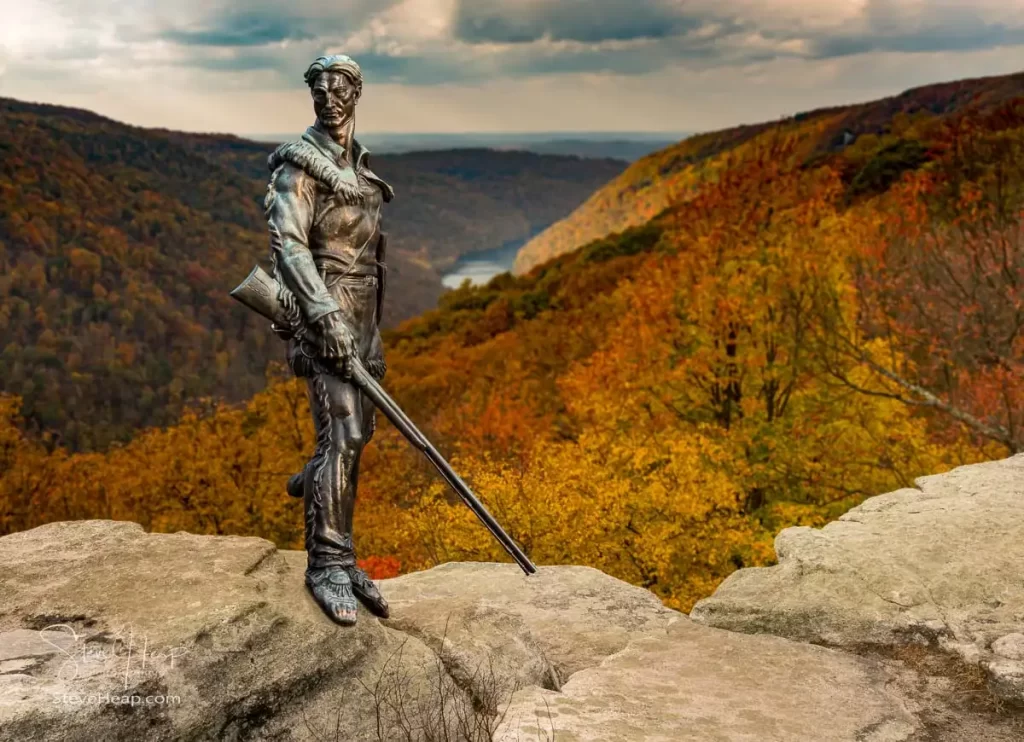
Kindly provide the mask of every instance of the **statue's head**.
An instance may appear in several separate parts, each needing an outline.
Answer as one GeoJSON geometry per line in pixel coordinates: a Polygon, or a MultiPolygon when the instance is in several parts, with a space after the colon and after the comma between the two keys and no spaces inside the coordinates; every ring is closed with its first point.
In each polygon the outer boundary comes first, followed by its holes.
{"type": "Polygon", "coordinates": [[[340,54],[320,57],[311,64],[305,73],[305,79],[311,91],[315,113],[322,125],[328,129],[337,129],[343,127],[354,118],[355,107],[362,92],[362,74],[359,65],[348,56],[340,54]]]}

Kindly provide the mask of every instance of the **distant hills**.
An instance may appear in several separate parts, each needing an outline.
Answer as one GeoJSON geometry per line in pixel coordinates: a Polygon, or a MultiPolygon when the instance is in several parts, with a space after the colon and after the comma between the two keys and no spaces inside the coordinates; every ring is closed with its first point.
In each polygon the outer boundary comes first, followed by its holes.
{"type": "MultiPolygon", "coordinates": [[[[676,143],[689,135],[683,132],[555,132],[523,133],[377,133],[369,132],[360,139],[375,152],[393,154],[415,151],[486,148],[502,151],[521,151],[539,154],[564,155],[592,158],[612,158],[631,162],[676,143]]],[[[249,137],[261,141],[282,142],[294,135],[268,134],[249,137]]]]}
{"type": "MultiPolygon", "coordinates": [[[[871,495],[913,486],[915,478],[1024,449],[1024,76],[934,86],[873,104],[832,109],[691,139],[637,165],[606,190],[609,214],[592,211],[580,231],[610,229],[627,220],[644,222],[595,239],[519,274],[443,293],[437,307],[384,332],[388,391],[537,564],[585,564],[654,592],[668,605],[686,612],[736,569],[773,563],[775,535],[788,526],[821,527],[871,495]]],[[[304,465],[316,443],[302,380],[272,380],[245,404],[210,406],[104,453],[50,454],[16,429],[15,400],[0,398],[0,534],[58,520],[101,518],[140,522],[149,531],[233,534],[266,537],[286,549],[302,546],[302,507],[284,492],[287,477],[304,465]]],[[[75,241],[89,252],[46,255],[50,223],[69,231],[84,220],[60,221],[53,185],[26,181],[24,190],[50,199],[33,205],[39,226],[15,225],[46,256],[20,270],[20,295],[2,305],[22,330],[59,319],[81,329],[85,341],[43,336],[19,366],[0,369],[13,390],[92,372],[94,381],[55,398],[45,387],[33,404],[58,404],[75,416],[106,413],[90,400],[95,395],[153,407],[144,379],[162,370],[191,386],[233,361],[222,352],[267,335],[246,333],[243,312],[225,320],[204,315],[222,291],[203,270],[225,270],[186,239],[160,240],[204,215],[151,207],[156,194],[139,193],[127,226],[190,255],[185,275],[156,295],[145,280],[179,268],[139,237],[120,258],[96,257],[85,228],[75,241]],[[68,304],[63,320],[60,293],[130,264],[136,277],[121,282],[120,297],[68,304]]],[[[359,554],[393,575],[454,561],[497,562],[505,555],[394,426],[383,421],[362,460],[354,536],[359,554]]],[[[224,229],[238,200],[204,190],[199,193],[223,218],[206,229],[224,229]]],[[[58,181],[70,206],[83,201],[84,174],[58,181]]],[[[103,198],[88,207],[103,214],[103,198]]],[[[867,527],[847,519],[850,532],[867,527]]]]}
{"type": "MultiPolygon", "coordinates": [[[[200,398],[246,399],[265,387],[268,364],[282,351],[263,324],[225,295],[268,250],[260,202],[266,185],[265,157],[271,145],[239,138],[129,127],[86,111],[0,99],[0,391],[19,394],[31,430],[56,432],[70,448],[95,449],[130,437],[138,427],[171,424],[188,404],[200,398]]],[[[442,294],[439,273],[466,253],[510,244],[537,234],[517,255],[516,273],[527,279],[540,265],[590,244],[580,266],[593,287],[582,291],[583,276],[550,268],[560,301],[598,300],[624,276],[611,263],[593,274],[587,266],[595,254],[651,252],[650,230],[664,214],[691,215],[684,207],[702,192],[729,195],[712,187],[740,163],[784,139],[803,170],[836,172],[842,181],[845,202],[885,192],[903,176],[942,156],[920,119],[936,129],[961,121],[973,122],[1024,94],[1024,74],[930,85],[875,102],[798,113],[786,119],[693,136],[625,167],[624,161],[478,149],[425,151],[375,156],[375,170],[394,184],[398,195],[386,217],[392,244],[387,324],[424,314],[403,336],[407,344],[455,332],[453,313],[428,311],[442,294]]],[[[552,292],[534,288],[534,277],[517,287],[514,299],[477,306],[479,295],[446,294],[442,306],[487,307],[482,326],[465,330],[471,336],[505,326],[509,316],[531,316],[553,305],[552,292]]],[[[602,333],[599,320],[581,310],[578,324],[602,333]]],[[[985,126],[999,132],[1011,125],[986,120],[985,126]]],[[[700,222],[730,224],[731,215],[700,222]]]]}
{"type": "Polygon", "coordinates": [[[934,84],[908,90],[898,95],[866,103],[813,110],[776,121],[696,135],[638,160],[616,178],[597,191],[573,213],[529,241],[518,253],[514,268],[520,274],[545,261],[613,232],[644,223],[674,202],[697,192],[702,182],[723,166],[724,160],[734,148],[775,127],[783,132],[790,131],[803,122],[818,120],[827,122],[813,148],[818,155],[840,150],[865,134],[882,134],[898,113],[909,116],[922,112],[942,116],[989,109],[1024,92],[1024,72],[1012,75],[982,78],[934,84]]]}
{"type": "MultiPolygon", "coordinates": [[[[128,126],[84,110],[0,98],[0,389],[24,398],[24,412],[33,430],[55,432],[71,448],[95,448],[129,437],[138,426],[162,425],[176,419],[186,401],[209,396],[241,401],[263,388],[268,361],[279,358],[281,349],[264,324],[226,296],[258,260],[266,263],[268,248],[262,202],[267,183],[266,157],[274,146],[230,136],[193,134],[128,126]]],[[[385,213],[391,271],[385,321],[392,324],[434,306],[443,289],[439,274],[463,254],[527,238],[565,215],[626,165],[622,160],[586,159],[478,149],[375,156],[374,169],[394,185],[398,196],[385,213]]]]}

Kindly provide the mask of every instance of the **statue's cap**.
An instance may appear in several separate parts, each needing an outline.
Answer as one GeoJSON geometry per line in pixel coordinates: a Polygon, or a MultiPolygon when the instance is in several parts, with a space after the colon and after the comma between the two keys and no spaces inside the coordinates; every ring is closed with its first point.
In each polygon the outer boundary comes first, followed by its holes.
{"type": "Polygon", "coordinates": [[[350,78],[361,92],[362,85],[362,72],[358,64],[349,56],[341,54],[318,57],[308,68],[305,73],[304,78],[308,86],[312,88],[321,73],[328,70],[341,72],[350,78]]]}

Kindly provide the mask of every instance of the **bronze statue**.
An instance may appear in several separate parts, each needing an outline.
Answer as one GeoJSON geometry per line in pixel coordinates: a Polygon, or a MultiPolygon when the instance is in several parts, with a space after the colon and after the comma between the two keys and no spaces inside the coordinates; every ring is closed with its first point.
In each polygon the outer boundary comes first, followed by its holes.
{"type": "Polygon", "coordinates": [[[288,493],[305,501],[306,583],[314,598],[329,617],[341,624],[355,624],[358,598],[377,616],[388,617],[388,606],[374,582],[358,567],[351,534],[361,451],[375,431],[375,405],[421,450],[528,575],[536,569],[484,508],[461,479],[378,384],[386,372],[379,326],[384,297],[386,236],[381,230],[381,207],[395,195],[391,187],[369,169],[368,151],[354,138],[355,109],[362,90],[362,73],[356,62],[343,54],[317,58],[305,73],[317,119],[298,140],[281,145],[269,156],[270,178],[265,203],[270,239],[273,277],[256,268],[231,295],[272,320],[274,332],[288,341],[287,359],[295,375],[305,378],[317,436],[316,452],[302,472],[292,476],[287,485],[288,493]]]}
{"type": "MultiPolygon", "coordinates": [[[[272,172],[265,202],[275,276],[289,289],[307,326],[316,331],[318,359],[342,367],[357,353],[377,380],[386,373],[378,327],[385,280],[384,255],[386,239],[380,228],[381,206],[393,197],[393,190],[368,168],[368,154],[354,138],[355,109],[363,87],[360,67],[345,55],[317,58],[304,74],[312,95],[316,122],[296,141],[279,146],[268,160],[272,172]]],[[[288,492],[305,499],[305,540],[308,556],[307,583],[324,612],[341,623],[355,622],[357,596],[377,615],[388,616],[388,607],[375,585],[357,565],[351,536],[360,454],[374,430],[374,406],[341,375],[315,373],[302,344],[293,336],[289,341],[288,357],[293,372],[305,377],[317,433],[317,451],[305,470],[288,481],[288,492]]]]}

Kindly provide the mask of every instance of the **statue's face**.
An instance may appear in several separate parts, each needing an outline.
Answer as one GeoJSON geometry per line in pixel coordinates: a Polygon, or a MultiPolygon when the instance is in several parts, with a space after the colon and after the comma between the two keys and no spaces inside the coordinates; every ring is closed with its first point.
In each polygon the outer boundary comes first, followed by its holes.
{"type": "Polygon", "coordinates": [[[336,128],[342,126],[353,118],[356,104],[358,99],[357,89],[350,79],[341,72],[328,70],[321,73],[314,84],[311,91],[313,99],[314,110],[321,123],[328,128],[336,128]]]}

